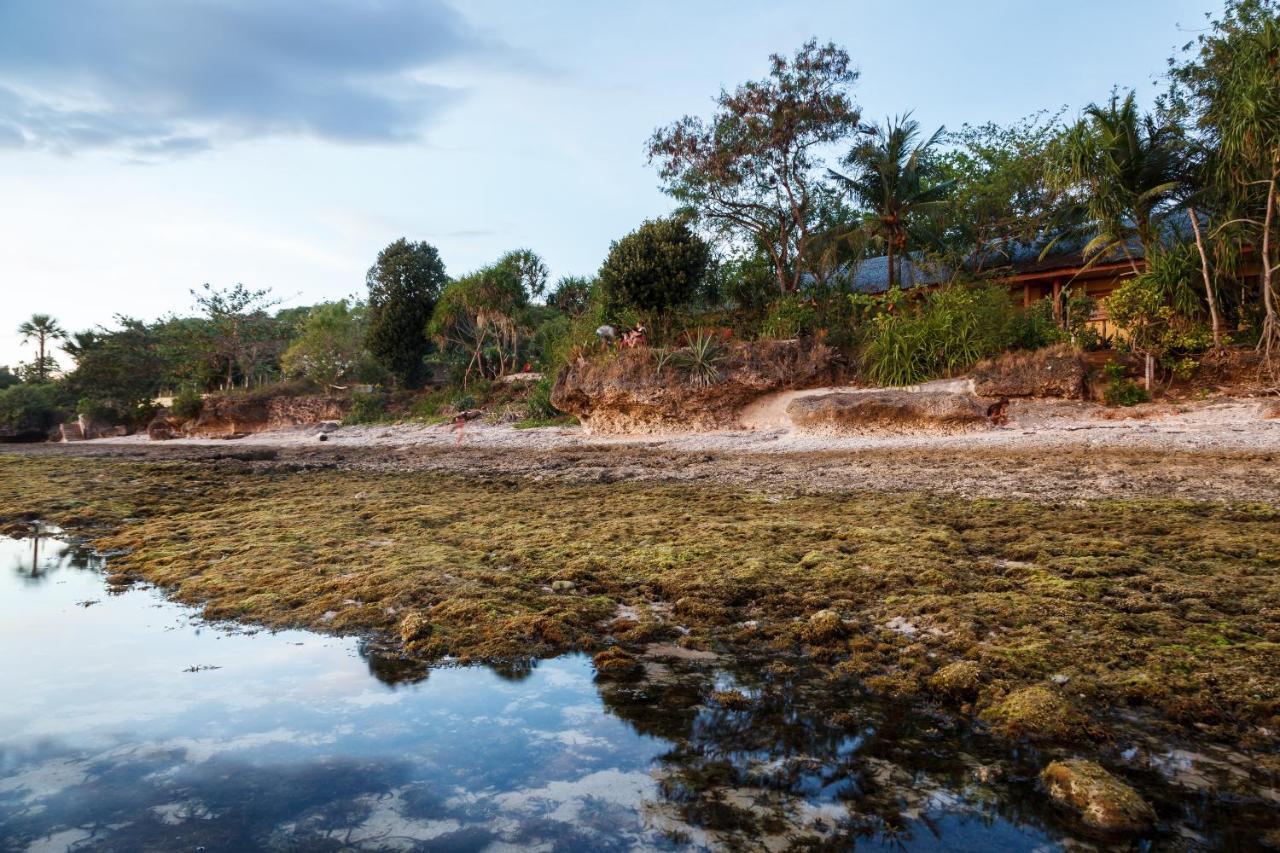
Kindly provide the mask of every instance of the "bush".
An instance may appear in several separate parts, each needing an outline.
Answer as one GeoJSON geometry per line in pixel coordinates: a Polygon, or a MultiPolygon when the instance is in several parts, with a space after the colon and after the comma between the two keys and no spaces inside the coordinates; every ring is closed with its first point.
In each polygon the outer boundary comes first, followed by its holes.
{"type": "Polygon", "coordinates": [[[1014,310],[1007,292],[999,286],[987,284],[953,286],[928,293],[915,308],[905,305],[901,293],[890,293],[884,298],[887,308],[873,318],[863,353],[868,378],[880,385],[902,386],[961,372],[982,359],[999,353],[1011,344],[1014,332],[1014,310]]]}
{"type": "Polygon", "coordinates": [[[552,404],[550,399],[554,378],[550,376],[545,376],[532,387],[526,403],[526,420],[541,421],[551,420],[564,414],[552,404]]]}
{"type": "Polygon", "coordinates": [[[48,432],[71,417],[71,401],[63,390],[54,383],[37,384],[18,384],[0,391],[0,427],[16,432],[48,432]]]}
{"type": "Polygon", "coordinates": [[[376,390],[368,393],[356,393],[352,395],[351,408],[343,422],[347,424],[355,424],[376,423],[386,419],[388,399],[384,392],[376,390]]]}
{"type": "Polygon", "coordinates": [[[818,321],[816,309],[812,303],[793,294],[773,303],[761,327],[760,336],[766,339],[784,340],[810,335],[814,332],[818,321]]]}
{"type": "Polygon", "coordinates": [[[201,394],[195,389],[189,386],[182,389],[174,396],[170,411],[177,417],[183,420],[193,420],[198,417],[203,408],[204,402],[201,394]]]}
{"type": "Polygon", "coordinates": [[[634,232],[613,243],[599,274],[599,284],[610,308],[634,307],[644,311],[662,311],[690,302],[698,292],[710,263],[709,246],[678,218],[648,220],[634,232]]]}
{"type": "Polygon", "coordinates": [[[1107,385],[1104,391],[1104,402],[1110,406],[1131,406],[1150,401],[1150,395],[1145,389],[1132,380],[1126,377],[1124,367],[1116,363],[1109,363],[1104,368],[1104,374],[1107,379],[1107,385]]]}

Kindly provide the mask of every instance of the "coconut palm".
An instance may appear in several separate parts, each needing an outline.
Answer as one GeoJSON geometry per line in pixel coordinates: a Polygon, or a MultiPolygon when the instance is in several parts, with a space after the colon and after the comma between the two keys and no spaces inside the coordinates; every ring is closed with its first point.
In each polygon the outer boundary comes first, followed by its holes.
{"type": "Polygon", "coordinates": [[[940,128],[923,142],[919,142],[919,125],[907,113],[864,131],[869,138],[854,146],[842,162],[855,171],[851,177],[830,169],[829,174],[860,204],[870,210],[865,225],[869,232],[883,241],[886,247],[890,289],[895,285],[897,274],[897,258],[908,251],[911,220],[917,215],[944,203],[955,181],[931,181],[929,152],[942,138],[945,128],[940,128]]]}
{"type": "Polygon", "coordinates": [[[67,332],[48,314],[33,314],[30,319],[20,324],[17,331],[23,342],[28,343],[35,339],[38,349],[38,359],[35,366],[36,376],[40,382],[47,381],[51,358],[46,356],[48,341],[66,338],[67,332]]]}
{"type": "Polygon", "coordinates": [[[1137,274],[1137,263],[1127,247],[1135,237],[1149,257],[1159,248],[1158,214],[1177,196],[1184,162],[1182,133],[1175,124],[1158,120],[1150,114],[1140,115],[1132,91],[1122,99],[1115,94],[1106,105],[1090,104],[1069,132],[1063,145],[1061,169],[1056,171],[1058,181],[1083,191],[1083,206],[1097,234],[1082,250],[1090,264],[1116,249],[1124,252],[1137,274]]]}

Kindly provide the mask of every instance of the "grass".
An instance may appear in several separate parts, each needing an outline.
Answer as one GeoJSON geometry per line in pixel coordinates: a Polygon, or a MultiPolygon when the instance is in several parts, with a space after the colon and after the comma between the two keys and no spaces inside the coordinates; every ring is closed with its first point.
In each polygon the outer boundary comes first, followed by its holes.
{"type": "Polygon", "coordinates": [[[1147,707],[1169,723],[1256,745],[1268,744],[1280,728],[1280,516],[1274,507],[1112,500],[1066,504],[882,494],[769,496],[723,487],[640,484],[571,484],[370,471],[0,456],[0,522],[13,525],[38,517],[95,537],[99,548],[124,551],[111,568],[163,585],[210,616],[342,632],[377,631],[428,657],[511,658],[675,639],[688,646],[806,657],[829,667],[831,674],[895,695],[931,694],[937,701],[972,710],[1012,732],[1030,730],[1017,709],[1055,709],[1057,693],[1089,717],[1123,706],[1147,707]],[[636,608],[636,618],[616,618],[620,604],[636,608]]]}

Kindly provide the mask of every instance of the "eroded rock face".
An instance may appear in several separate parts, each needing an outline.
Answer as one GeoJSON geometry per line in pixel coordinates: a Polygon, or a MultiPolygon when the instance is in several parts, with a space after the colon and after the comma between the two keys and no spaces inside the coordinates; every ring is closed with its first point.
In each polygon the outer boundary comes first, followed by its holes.
{"type": "Polygon", "coordinates": [[[1079,354],[1068,345],[1059,345],[1035,351],[1020,351],[1010,352],[979,364],[972,371],[976,393],[981,396],[998,397],[1051,397],[1081,400],[1085,395],[1086,367],[1079,354]]]}
{"type": "Polygon", "coordinates": [[[1094,762],[1085,760],[1068,760],[1051,762],[1041,774],[1041,781],[1049,795],[1057,804],[1075,813],[1084,825],[1099,832],[1112,833],[1142,832],[1155,822],[1155,814],[1150,805],[1132,788],[1094,762]]]}
{"type": "Polygon", "coordinates": [[[796,428],[802,431],[841,434],[871,433],[952,432],[984,428],[990,424],[987,414],[988,404],[969,394],[928,391],[879,390],[864,392],[842,392],[800,397],[788,404],[787,413],[796,428]]]}
{"type": "Polygon", "coordinates": [[[341,420],[350,406],[346,397],[326,396],[295,396],[263,397],[251,396],[208,397],[198,417],[184,428],[185,434],[203,437],[217,437],[313,424],[325,421],[341,420]]]}
{"type": "Polygon", "coordinates": [[[618,351],[599,361],[582,358],[567,367],[558,378],[550,396],[554,406],[579,418],[590,431],[605,433],[640,433],[673,430],[710,430],[736,427],[741,408],[760,396],[777,391],[819,386],[836,381],[835,352],[824,344],[794,341],[761,341],[728,345],[717,365],[718,377],[714,382],[702,386],[669,365],[659,371],[657,353],[645,348],[618,351]]]}

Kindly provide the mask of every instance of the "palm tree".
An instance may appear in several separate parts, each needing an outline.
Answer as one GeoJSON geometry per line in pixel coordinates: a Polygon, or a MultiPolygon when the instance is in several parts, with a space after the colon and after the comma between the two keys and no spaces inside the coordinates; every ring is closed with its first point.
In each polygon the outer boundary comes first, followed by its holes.
{"type": "Polygon", "coordinates": [[[919,125],[907,113],[864,131],[871,138],[855,145],[843,162],[855,171],[851,177],[829,169],[829,174],[851,194],[856,201],[870,210],[865,227],[885,243],[888,265],[888,284],[892,290],[897,278],[897,256],[907,253],[910,224],[916,215],[944,203],[955,181],[931,181],[928,153],[942,138],[945,128],[940,128],[924,141],[919,143],[919,125]]]}
{"type": "Polygon", "coordinates": [[[46,356],[48,342],[57,339],[66,339],[67,333],[50,315],[42,314],[33,314],[30,319],[20,324],[17,331],[23,342],[28,343],[34,339],[37,343],[38,349],[38,360],[36,364],[36,374],[40,382],[46,381],[51,359],[46,356]]]}
{"type": "Polygon", "coordinates": [[[1183,144],[1181,130],[1173,123],[1159,121],[1149,113],[1140,117],[1132,91],[1122,100],[1115,94],[1106,105],[1090,104],[1064,141],[1062,169],[1056,171],[1056,181],[1084,190],[1083,206],[1097,233],[1082,250],[1089,265],[1116,249],[1122,250],[1136,273],[1140,271],[1128,248],[1130,240],[1136,237],[1148,258],[1160,247],[1157,216],[1176,197],[1183,171],[1183,144]]]}

